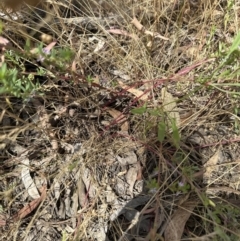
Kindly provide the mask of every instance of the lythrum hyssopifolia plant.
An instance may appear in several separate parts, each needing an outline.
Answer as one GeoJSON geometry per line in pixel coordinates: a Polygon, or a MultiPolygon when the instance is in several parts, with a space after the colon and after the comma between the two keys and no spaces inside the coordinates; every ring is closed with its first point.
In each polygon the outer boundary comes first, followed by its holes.
{"type": "Polygon", "coordinates": [[[139,108],[135,108],[131,110],[131,113],[137,115],[147,115],[150,117],[156,117],[155,120],[157,120],[157,123],[151,123],[151,118],[148,118],[150,121],[147,120],[146,128],[148,129],[149,125],[151,127],[157,124],[157,138],[159,142],[163,142],[164,141],[166,137],[178,148],[180,143],[180,133],[178,128],[176,124],[176,120],[168,115],[168,113],[164,112],[163,109],[159,108],[155,109],[149,108],[148,109],[146,104],[143,105],[143,106],[139,108]]]}

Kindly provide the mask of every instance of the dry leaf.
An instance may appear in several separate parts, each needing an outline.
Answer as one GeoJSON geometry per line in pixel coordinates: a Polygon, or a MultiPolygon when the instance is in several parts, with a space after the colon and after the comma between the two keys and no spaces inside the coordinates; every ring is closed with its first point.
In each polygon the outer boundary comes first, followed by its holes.
{"type": "Polygon", "coordinates": [[[217,168],[216,170],[217,164],[222,157],[222,153],[220,149],[218,149],[212,157],[204,164],[205,172],[203,175],[203,177],[204,183],[205,183],[209,184],[211,181],[211,176],[213,172],[217,170],[217,168]]]}
{"type": "Polygon", "coordinates": [[[74,233],[75,230],[68,225],[65,227],[66,232],[70,234],[74,233]]]}
{"type": "Polygon", "coordinates": [[[95,53],[99,52],[104,46],[106,42],[101,39],[94,36],[90,38],[89,37],[89,42],[92,43],[98,42],[97,43],[97,45],[93,51],[95,53]]]}
{"type": "Polygon", "coordinates": [[[106,202],[109,203],[114,203],[114,202],[117,198],[117,197],[113,190],[110,186],[111,185],[107,185],[106,190],[106,195],[107,193],[106,198],[106,202]]]}
{"type": "Polygon", "coordinates": [[[105,41],[101,40],[99,40],[97,45],[93,52],[95,53],[101,51],[99,50],[103,49],[104,45],[105,45],[105,41]]]}
{"type": "Polygon", "coordinates": [[[46,186],[43,186],[42,189],[41,196],[37,199],[34,200],[25,206],[14,216],[14,220],[18,220],[23,218],[25,217],[33,211],[41,202],[42,201],[45,199],[46,195],[46,186]]]}
{"type": "Polygon", "coordinates": [[[162,97],[162,103],[164,112],[166,112],[169,118],[168,121],[168,127],[170,127],[172,126],[171,121],[173,119],[175,119],[176,123],[176,126],[179,127],[181,123],[181,121],[180,117],[176,103],[176,101],[174,97],[173,97],[171,93],[167,92],[166,88],[164,86],[161,91],[162,97]]]}
{"type": "Polygon", "coordinates": [[[60,205],[59,203],[59,207],[57,213],[57,214],[60,219],[65,219],[66,217],[66,213],[64,201],[61,199],[59,199],[60,205]]]}
{"type": "Polygon", "coordinates": [[[120,172],[116,175],[119,177],[124,176],[127,172],[127,170],[125,170],[120,172]]]}
{"type": "Polygon", "coordinates": [[[81,177],[80,177],[77,183],[77,186],[78,198],[80,206],[83,208],[87,206],[88,206],[89,201],[86,191],[85,185],[81,177]]]}
{"type": "Polygon", "coordinates": [[[133,165],[131,166],[133,167],[130,167],[125,177],[126,177],[126,180],[129,185],[129,186],[128,190],[130,195],[133,196],[133,190],[136,180],[137,180],[138,172],[139,167],[137,163],[133,165]]]}
{"type": "Polygon", "coordinates": [[[128,81],[131,80],[131,77],[123,72],[124,71],[118,70],[114,70],[110,72],[112,73],[112,74],[121,78],[124,80],[128,81]]]}
{"type": "Polygon", "coordinates": [[[72,217],[76,217],[78,209],[78,194],[76,191],[72,196],[71,198],[72,202],[71,209],[72,217]]]}
{"type": "Polygon", "coordinates": [[[180,241],[184,230],[185,225],[191,214],[194,208],[196,207],[197,203],[196,201],[185,201],[176,211],[173,215],[172,214],[171,220],[168,224],[165,230],[164,235],[166,241],[180,241]]]}
{"type": "Polygon", "coordinates": [[[91,179],[92,179],[92,174],[90,169],[86,167],[82,167],[82,180],[86,188],[87,194],[87,195],[89,198],[91,200],[96,197],[96,188],[94,184],[91,179]]]}
{"type": "Polygon", "coordinates": [[[89,42],[97,42],[97,46],[95,48],[93,52],[95,52],[95,53],[100,51],[104,46],[105,45],[105,41],[102,40],[94,36],[90,38],[89,37],[89,42]]]}
{"type": "Polygon", "coordinates": [[[31,176],[30,177],[29,164],[29,159],[27,157],[23,157],[22,161],[20,162],[24,165],[22,165],[21,176],[23,183],[30,197],[34,198],[32,199],[36,199],[40,198],[40,196],[38,192],[37,188],[31,176]]]}
{"type": "Polygon", "coordinates": [[[54,180],[53,188],[54,192],[54,197],[55,195],[56,200],[58,200],[60,196],[60,183],[56,180],[54,180]]]}
{"type": "Polygon", "coordinates": [[[192,46],[188,48],[185,50],[185,53],[187,57],[197,59],[199,55],[199,47],[197,46],[192,46]]]}
{"type": "Polygon", "coordinates": [[[0,227],[6,226],[6,220],[2,219],[0,219],[0,227]]]}
{"type": "Polygon", "coordinates": [[[212,11],[211,15],[214,17],[220,17],[224,16],[224,12],[223,11],[219,11],[215,9],[215,10],[212,11]]]}
{"type": "Polygon", "coordinates": [[[129,125],[126,118],[121,112],[116,110],[112,108],[108,108],[107,111],[115,120],[117,122],[119,121],[121,124],[121,131],[126,132],[128,132],[129,128],[129,125]]]}
{"type": "Polygon", "coordinates": [[[1,210],[1,204],[0,207],[0,227],[6,226],[6,218],[2,211],[1,210]]]}
{"type": "Polygon", "coordinates": [[[149,92],[145,93],[143,91],[136,89],[132,87],[130,87],[126,85],[121,81],[118,81],[118,82],[122,88],[129,92],[130,93],[131,93],[137,97],[141,100],[145,101],[148,100],[149,92]]]}
{"type": "Polygon", "coordinates": [[[66,214],[68,217],[72,217],[71,206],[70,192],[71,192],[69,188],[66,188],[65,191],[65,200],[64,198],[65,210],[66,214]]]}
{"type": "Polygon", "coordinates": [[[127,165],[132,165],[138,162],[137,156],[134,151],[127,151],[129,152],[125,153],[126,156],[125,157],[121,157],[117,155],[116,157],[119,163],[124,166],[127,165]]]}
{"type": "Polygon", "coordinates": [[[53,150],[57,150],[58,148],[58,144],[57,140],[54,139],[50,141],[51,145],[53,150]]]}

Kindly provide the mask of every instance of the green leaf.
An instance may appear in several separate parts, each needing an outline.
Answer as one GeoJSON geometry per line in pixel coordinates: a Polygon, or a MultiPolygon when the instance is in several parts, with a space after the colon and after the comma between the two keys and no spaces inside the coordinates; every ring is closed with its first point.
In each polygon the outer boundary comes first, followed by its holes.
{"type": "Polygon", "coordinates": [[[4,79],[6,74],[7,68],[6,62],[5,64],[4,62],[0,69],[0,79],[4,79]]]}
{"type": "Polygon", "coordinates": [[[62,233],[62,240],[60,241],[66,241],[67,239],[67,235],[66,230],[63,230],[62,233]]]}
{"type": "Polygon", "coordinates": [[[166,124],[163,122],[159,122],[158,125],[158,139],[161,143],[164,139],[166,134],[166,124]]]}
{"type": "Polygon", "coordinates": [[[90,84],[92,84],[94,80],[89,74],[86,78],[87,82],[90,84]]]}
{"type": "Polygon", "coordinates": [[[149,109],[148,112],[151,116],[160,116],[160,111],[157,109],[149,109]]]}
{"type": "Polygon", "coordinates": [[[226,56],[224,62],[219,66],[221,67],[226,64],[230,64],[231,63],[239,56],[239,52],[240,38],[240,31],[237,36],[235,38],[226,56]]]}
{"type": "Polygon", "coordinates": [[[230,48],[229,56],[233,51],[238,50],[238,48],[240,44],[240,31],[234,40],[230,48]]]}
{"type": "Polygon", "coordinates": [[[30,52],[31,48],[30,40],[29,37],[26,41],[24,48],[27,52],[30,52]]]}
{"type": "Polygon", "coordinates": [[[145,113],[146,111],[146,105],[145,103],[142,107],[133,109],[131,111],[132,114],[140,114],[141,115],[145,113]]]}
{"type": "Polygon", "coordinates": [[[2,87],[1,89],[0,87],[0,94],[2,94],[6,92],[6,89],[2,87]]]}
{"type": "Polygon", "coordinates": [[[148,180],[147,183],[147,188],[151,189],[155,189],[159,188],[159,185],[157,180],[155,179],[150,179],[152,180],[148,180]]]}
{"type": "Polygon", "coordinates": [[[0,22],[0,33],[1,35],[3,28],[3,24],[1,20],[0,22]]]}

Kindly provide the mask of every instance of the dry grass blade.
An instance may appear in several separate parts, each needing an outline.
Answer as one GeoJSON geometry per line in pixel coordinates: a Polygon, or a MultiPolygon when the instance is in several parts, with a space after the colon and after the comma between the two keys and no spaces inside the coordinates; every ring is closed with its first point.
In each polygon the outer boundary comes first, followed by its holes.
{"type": "Polygon", "coordinates": [[[171,219],[165,230],[164,234],[165,238],[166,241],[180,241],[184,230],[185,225],[187,221],[192,213],[193,209],[197,206],[197,202],[195,201],[186,201],[177,209],[170,219],[171,219]]]}
{"type": "Polygon", "coordinates": [[[138,39],[136,35],[128,33],[129,32],[119,29],[111,29],[107,30],[109,33],[121,35],[125,36],[130,37],[136,40],[138,39]]]}
{"type": "Polygon", "coordinates": [[[169,38],[167,38],[163,36],[162,37],[159,33],[155,33],[144,29],[144,26],[135,18],[133,18],[132,23],[139,31],[143,31],[146,35],[149,35],[153,37],[159,38],[165,40],[169,40],[169,38]]]}

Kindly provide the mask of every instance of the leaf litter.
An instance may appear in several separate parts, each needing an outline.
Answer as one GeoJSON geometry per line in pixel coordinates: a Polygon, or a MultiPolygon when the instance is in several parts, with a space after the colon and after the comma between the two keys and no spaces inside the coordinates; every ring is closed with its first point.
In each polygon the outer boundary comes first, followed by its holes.
{"type": "MultiPolygon", "coordinates": [[[[80,240],[149,240],[165,236],[165,240],[181,240],[183,235],[196,239],[196,235],[185,231],[192,228],[187,222],[194,214],[193,210],[199,204],[190,198],[178,206],[178,199],[190,196],[185,194],[184,184],[196,185],[189,178],[199,168],[205,167],[206,171],[198,184],[203,186],[205,178],[210,186],[206,189],[206,194],[217,196],[213,189],[224,192],[229,196],[237,193],[239,179],[229,179],[229,176],[238,176],[238,161],[239,153],[231,140],[235,133],[223,120],[229,116],[230,102],[227,95],[215,102],[206,93],[196,92],[196,96],[187,96],[185,101],[177,96],[186,94],[181,88],[188,84],[188,89],[194,88],[192,81],[195,71],[212,64],[214,59],[201,59],[200,47],[194,50],[194,54],[184,53],[189,44],[189,39],[201,42],[195,34],[173,23],[178,7],[176,1],[169,1],[169,6],[160,18],[166,13],[166,19],[172,18],[166,31],[166,23],[162,29],[160,20],[157,30],[151,26],[152,12],[130,17],[127,23],[122,18],[109,16],[88,18],[87,17],[63,19],[63,22],[74,28],[71,35],[77,43],[81,42],[81,61],[75,60],[71,67],[78,79],[73,84],[66,73],[50,75],[44,86],[50,88],[45,96],[35,95],[23,107],[14,99],[8,99],[9,105],[2,108],[1,125],[4,130],[1,137],[1,154],[5,159],[0,162],[5,171],[13,170],[21,176],[2,175],[1,193],[13,185],[14,189],[11,205],[1,200],[0,224],[3,228],[12,227],[12,220],[18,220],[19,226],[14,236],[21,240],[34,241],[40,237],[45,240],[69,240],[73,238],[80,240]],[[164,138],[159,141],[157,136],[158,116],[152,124],[146,109],[152,106],[160,105],[168,118],[165,124],[169,129],[177,130],[181,125],[183,133],[175,133],[179,148],[164,138]],[[185,110],[189,104],[195,108],[194,118],[189,118],[187,124],[182,127],[179,112],[179,107],[185,110]],[[141,118],[127,112],[130,107],[134,108],[146,102],[141,118]],[[97,85],[91,85],[82,77],[77,75],[79,64],[81,75],[95,74],[93,79],[97,79],[97,85]],[[147,80],[162,80],[152,88],[153,84],[146,86],[143,92],[141,84],[147,80]],[[223,170],[215,173],[213,168],[218,161],[223,170]],[[23,151],[19,152],[13,149],[16,141],[23,151]],[[137,40],[129,22],[137,28],[137,40]],[[217,152],[215,146],[222,145],[221,155],[217,152]],[[184,157],[179,153],[179,149],[188,152],[184,157]],[[173,189],[179,186],[180,180],[184,180],[180,190],[173,189]],[[12,126],[12,132],[5,132],[7,126],[12,126]],[[99,37],[94,37],[93,30],[98,31],[99,37]],[[193,57],[197,55],[197,63],[191,62],[193,57]],[[164,74],[171,72],[168,77],[158,78],[164,74]],[[172,49],[176,46],[182,45],[176,52],[172,49]],[[146,58],[151,50],[151,62],[146,58]],[[24,123],[31,123],[25,126],[19,123],[19,119],[24,123]],[[189,158],[192,172],[188,173],[189,169],[189,158]],[[227,151],[226,144],[233,149],[227,151]],[[114,87],[114,80],[120,85],[114,87]],[[13,126],[12,117],[17,120],[13,126]],[[26,163],[20,163],[24,156],[26,163]],[[222,142],[226,137],[230,142],[222,142]],[[155,190],[152,194],[146,189],[155,190]],[[169,70],[168,65],[176,68],[169,70]],[[47,186],[42,184],[47,179],[47,186]],[[115,90],[122,89],[121,94],[115,90]],[[212,175],[214,180],[208,181],[212,175]],[[134,54],[133,60],[129,57],[134,54]]],[[[181,21],[184,27],[193,9],[189,8],[181,21]]],[[[51,42],[47,50],[57,47],[59,43],[51,42]]],[[[46,61],[45,56],[38,56],[42,63],[46,61]]],[[[99,9],[93,13],[98,17],[99,9]]],[[[198,16],[198,11],[194,11],[194,16],[198,16]]],[[[66,36],[69,41],[69,33],[65,32],[66,36]]],[[[5,48],[6,40],[2,39],[5,48]]],[[[198,236],[204,236],[202,231],[198,236]]]]}
{"type": "Polygon", "coordinates": [[[192,212],[197,205],[197,202],[195,201],[191,201],[187,200],[180,206],[170,218],[170,220],[166,227],[164,234],[164,236],[165,240],[174,241],[180,241],[184,230],[185,225],[189,218],[192,213],[192,212]]]}

